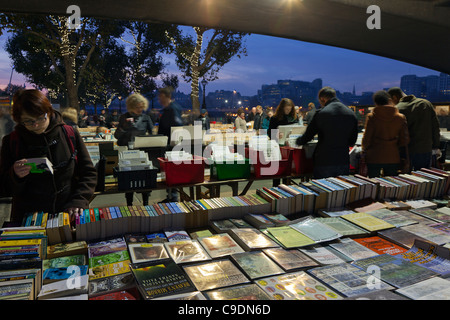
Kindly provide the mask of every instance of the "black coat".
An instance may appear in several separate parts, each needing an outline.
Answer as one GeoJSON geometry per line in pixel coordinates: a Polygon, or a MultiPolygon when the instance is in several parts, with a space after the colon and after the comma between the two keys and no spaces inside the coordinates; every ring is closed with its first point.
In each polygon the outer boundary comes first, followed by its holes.
{"type": "Polygon", "coordinates": [[[276,116],[272,116],[270,119],[269,128],[267,133],[268,135],[271,139],[275,139],[275,137],[272,137],[272,130],[279,129],[277,128],[281,125],[289,125],[298,123],[298,119],[293,118],[287,115],[282,115],[284,116],[280,119],[276,118],[276,116]]]}
{"type": "Polygon", "coordinates": [[[263,115],[259,113],[256,113],[254,120],[254,122],[253,129],[256,130],[262,129],[262,127],[263,115]]]}
{"type": "Polygon", "coordinates": [[[183,124],[181,117],[181,107],[175,102],[171,102],[169,106],[163,108],[161,112],[161,116],[159,120],[158,133],[159,134],[163,135],[168,137],[168,143],[170,146],[171,136],[171,128],[177,126],[182,126],[183,124]]]}
{"type": "Polygon", "coordinates": [[[358,132],[357,123],[357,118],[352,110],[340,102],[336,97],[329,100],[323,108],[316,111],[303,136],[297,139],[297,145],[303,145],[313,139],[316,134],[318,135],[318,142],[314,152],[314,166],[320,166],[344,165],[349,164],[349,147],[354,145],[357,139],[358,132]]]}
{"type": "Polygon", "coordinates": [[[134,116],[128,112],[120,116],[119,123],[114,135],[117,140],[117,144],[120,146],[127,146],[129,142],[134,141],[134,137],[140,135],[144,135],[148,132],[150,135],[152,134],[153,124],[149,115],[145,114],[142,114],[138,116],[134,116]],[[133,122],[126,121],[129,118],[134,118],[133,122]]]}

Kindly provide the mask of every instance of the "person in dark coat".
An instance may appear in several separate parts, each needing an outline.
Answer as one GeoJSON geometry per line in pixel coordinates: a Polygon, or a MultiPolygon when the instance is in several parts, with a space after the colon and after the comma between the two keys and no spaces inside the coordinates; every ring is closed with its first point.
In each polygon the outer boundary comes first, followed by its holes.
{"type": "Polygon", "coordinates": [[[200,121],[202,126],[202,130],[206,130],[206,131],[210,130],[210,120],[208,116],[207,110],[206,109],[202,109],[199,118],[195,121],[200,121]]]}
{"type": "Polygon", "coordinates": [[[295,106],[292,100],[287,98],[283,98],[278,105],[274,115],[270,119],[268,134],[271,139],[276,139],[278,134],[278,138],[283,138],[279,136],[278,129],[279,125],[286,125],[297,124],[298,120],[296,116],[295,106]]]}
{"type": "MultiPolygon", "coordinates": [[[[139,135],[152,134],[153,126],[150,116],[142,112],[148,109],[148,100],[140,94],[134,93],[129,96],[126,100],[126,104],[127,112],[119,117],[119,123],[114,135],[117,140],[117,144],[120,146],[128,146],[129,142],[134,142],[135,137],[139,135]]],[[[125,192],[127,206],[133,206],[133,192],[125,192]]],[[[141,192],[142,195],[143,205],[148,205],[148,203],[151,192],[141,192]]]]}
{"type": "Polygon", "coordinates": [[[13,118],[17,124],[13,132],[3,138],[1,151],[0,170],[0,192],[2,196],[12,197],[12,204],[10,220],[11,225],[20,225],[25,214],[32,212],[41,211],[51,213],[68,212],[72,220],[82,210],[89,208],[89,202],[94,193],[97,180],[97,174],[85,145],[77,130],[73,130],[73,135],[67,135],[68,128],[63,128],[64,124],[61,114],[53,108],[46,96],[38,90],[30,89],[17,91],[13,98],[13,118]],[[25,164],[29,158],[46,157],[52,163],[54,172],[31,173],[31,167],[25,164]],[[75,151],[69,146],[74,145],[75,151]]]}
{"type": "Polygon", "coordinates": [[[262,129],[263,115],[263,110],[261,105],[258,105],[256,108],[256,113],[254,119],[253,129],[257,132],[261,129],[262,129]]]}
{"type": "MultiPolygon", "coordinates": [[[[119,117],[118,112],[117,110],[113,110],[112,113],[108,113],[107,117],[106,118],[106,127],[110,129],[111,128],[115,128],[118,126],[119,122],[119,117]]],[[[153,119],[152,122],[154,125],[153,119]]]]}
{"type": "Polygon", "coordinates": [[[336,97],[336,92],[333,88],[325,87],[319,91],[319,101],[322,107],[321,109],[317,110],[303,135],[296,140],[297,145],[304,145],[313,139],[316,134],[318,135],[318,142],[313,155],[314,167],[314,178],[323,178],[349,174],[349,148],[355,144],[358,134],[357,119],[353,111],[342,103],[336,97]]]}
{"type": "Polygon", "coordinates": [[[308,125],[311,121],[315,114],[317,110],[314,103],[310,102],[308,105],[308,111],[305,116],[303,120],[304,125],[308,125]]]}
{"type": "Polygon", "coordinates": [[[88,127],[89,117],[87,113],[86,114],[86,110],[82,109],[79,111],[78,118],[78,127],[81,128],[86,128],[88,127]]]}

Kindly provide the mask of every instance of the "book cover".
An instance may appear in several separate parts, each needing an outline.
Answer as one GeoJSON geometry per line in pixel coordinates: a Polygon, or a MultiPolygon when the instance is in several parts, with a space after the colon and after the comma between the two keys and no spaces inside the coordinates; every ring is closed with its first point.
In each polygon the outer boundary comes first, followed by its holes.
{"type": "Polygon", "coordinates": [[[315,241],[302,233],[298,231],[290,226],[283,226],[279,227],[267,228],[267,231],[286,249],[302,247],[314,244],[315,241]]]}
{"type": "Polygon", "coordinates": [[[261,251],[254,251],[250,252],[245,252],[231,255],[232,260],[236,262],[242,271],[243,270],[247,277],[252,280],[255,279],[284,273],[284,270],[266,255],[261,251]]]}
{"type": "Polygon", "coordinates": [[[403,227],[401,228],[429,241],[436,243],[438,245],[443,245],[450,242],[450,236],[444,232],[440,230],[430,227],[426,225],[414,224],[416,225],[411,225],[403,227]]]}
{"type": "Polygon", "coordinates": [[[352,297],[346,298],[343,300],[411,300],[401,295],[388,290],[380,290],[382,291],[377,291],[359,295],[352,297]]]}
{"type": "Polygon", "coordinates": [[[364,271],[376,267],[379,271],[374,276],[387,283],[397,288],[399,288],[413,284],[430,278],[438,275],[438,273],[421,266],[416,265],[408,261],[399,258],[399,257],[384,254],[373,257],[352,262],[352,264],[364,271]]]}
{"type": "Polygon", "coordinates": [[[213,235],[210,230],[206,229],[202,230],[200,230],[192,232],[189,233],[190,237],[195,240],[196,239],[202,238],[204,237],[208,237],[213,235]]]}
{"type": "Polygon", "coordinates": [[[333,252],[328,249],[328,248],[321,245],[315,245],[307,248],[300,248],[299,250],[321,265],[330,265],[344,263],[346,262],[340,257],[333,252]]]}
{"type": "Polygon", "coordinates": [[[425,239],[405,230],[401,228],[392,228],[394,229],[390,229],[378,232],[378,235],[400,246],[402,246],[409,249],[413,246],[415,239],[425,240],[427,239],[425,239]]]}
{"type": "Polygon", "coordinates": [[[416,283],[396,290],[396,293],[400,294],[413,300],[450,300],[450,280],[438,277],[434,277],[429,279],[421,281],[416,283]]]}
{"type": "Polygon", "coordinates": [[[251,281],[228,259],[221,259],[219,260],[193,265],[183,266],[183,269],[194,284],[198,291],[202,291],[215,289],[229,286],[247,283],[251,281]]]}
{"type": "Polygon", "coordinates": [[[420,208],[416,209],[411,209],[410,212],[420,215],[437,222],[450,222],[450,214],[445,213],[441,211],[429,208],[420,208]]]}
{"type": "Polygon", "coordinates": [[[297,272],[264,278],[254,282],[270,296],[272,300],[341,300],[343,297],[328,286],[321,283],[303,271],[299,271],[297,272]]]}
{"type": "Polygon", "coordinates": [[[129,266],[131,262],[130,260],[124,260],[126,261],[122,261],[104,265],[98,266],[93,268],[89,268],[88,272],[90,281],[101,278],[109,277],[121,274],[128,273],[131,271],[129,266]]]}
{"type": "Polygon", "coordinates": [[[130,289],[135,287],[135,281],[133,276],[131,272],[127,272],[125,273],[117,274],[112,276],[99,278],[93,280],[89,280],[89,288],[88,295],[89,293],[89,298],[104,294],[116,292],[130,289]]]}
{"type": "Polygon", "coordinates": [[[366,213],[372,216],[382,220],[395,226],[396,227],[401,227],[409,225],[418,223],[416,220],[410,219],[402,215],[395,211],[393,211],[386,209],[381,209],[372,211],[366,213]]]}
{"type": "Polygon", "coordinates": [[[253,283],[251,284],[246,284],[230,287],[213,290],[205,292],[205,295],[208,300],[270,300],[270,296],[258,286],[253,283]]]}
{"type": "Polygon", "coordinates": [[[163,243],[133,243],[128,246],[131,259],[132,263],[139,263],[152,261],[164,259],[168,259],[169,257],[163,243]]]}
{"type": "Polygon", "coordinates": [[[183,230],[179,230],[181,231],[165,231],[165,235],[166,235],[168,241],[171,242],[176,241],[191,240],[191,239],[187,232],[183,230]]]}
{"type": "Polygon", "coordinates": [[[226,232],[231,229],[236,228],[236,227],[231,221],[224,219],[226,220],[211,220],[209,223],[215,232],[220,233],[226,232]]]}
{"type": "Polygon", "coordinates": [[[313,260],[305,254],[298,250],[292,249],[293,250],[288,250],[281,248],[271,248],[267,249],[263,249],[263,252],[279,265],[283,270],[287,272],[295,270],[304,268],[305,269],[320,266],[317,262],[313,260]]]}
{"type": "Polygon", "coordinates": [[[332,265],[309,269],[306,272],[318,279],[333,289],[338,293],[345,297],[351,297],[381,290],[393,290],[394,287],[382,281],[375,278],[370,274],[363,270],[349,263],[343,263],[341,264],[332,265]]]}
{"type": "Polygon", "coordinates": [[[433,224],[429,224],[428,226],[435,229],[439,230],[449,235],[450,235],[450,223],[437,223],[433,224]]]}
{"type": "Polygon", "coordinates": [[[329,228],[317,220],[308,216],[307,218],[293,224],[290,224],[290,227],[296,230],[305,235],[317,243],[334,240],[340,238],[341,234],[337,233],[334,229],[329,228]]]}
{"type": "MultiPolygon", "coordinates": [[[[74,276],[74,271],[69,269],[70,268],[52,268],[44,270],[42,278],[43,284],[46,284],[61,280],[65,280],[69,278],[74,276]]],[[[79,269],[79,276],[82,276],[87,275],[88,271],[88,266],[86,265],[80,265],[78,271],[79,269]]]]}
{"type": "Polygon", "coordinates": [[[212,258],[216,258],[226,256],[231,254],[245,252],[227,233],[223,233],[206,237],[203,237],[198,240],[207,252],[212,258]]]}
{"type": "Polygon", "coordinates": [[[271,227],[276,225],[270,220],[268,218],[261,214],[247,214],[242,218],[246,221],[251,225],[257,229],[271,227]]]}
{"type": "Polygon", "coordinates": [[[72,256],[67,256],[59,257],[51,259],[47,259],[43,260],[42,265],[43,270],[54,268],[66,268],[72,265],[78,265],[76,266],[86,265],[86,256],[84,255],[70,255],[72,256]]]}
{"type": "Polygon", "coordinates": [[[84,241],[76,241],[78,242],[67,243],[63,243],[57,244],[50,246],[47,247],[47,259],[51,259],[53,258],[71,255],[86,255],[88,247],[86,242],[84,241]]]}
{"type": "Polygon", "coordinates": [[[330,243],[329,246],[334,249],[338,251],[348,257],[352,260],[357,260],[375,256],[379,254],[360,244],[354,240],[349,238],[343,238],[337,243],[330,243]]]}
{"type": "Polygon", "coordinates": [[[170,242],[164,243],[164,245],[169,255],[175,262],[179,264],[183,263],[201,261],[210,260],[210,257],[197,240],[186,240],[182,241],[170,242]]]}
{"type": "Polygon", "coordinates": [[[146,235],[147,241],[150,243],[163,243],[168,241],[166,235],[163,233],[154,233],[146,235]]]}
{"type": "Polygon", "coordinates": [[[71,285],[71,282],[66,280],[57,281],[49,284],[43,285],[38,295],[38,300],[43,300],[52,298],[56,298],[66,296],[70,296],[83,294],[87,294],[88,290],[88,275],[85,275],[77,278],[76,285],[71,285]]]}
{"type": "Polygon", "coordinates": [[[143,298],[147,300],[170,295],[196,291],[195,288],[181,268],[174,262],[170,259],[163,261],[158,261],[135,265],[134,263],[131,266],[132,273],[135,279],[143,298]]]}
{"type": "Polygon", "coordinates": [[[129,235],[125,235],[125,237],[124,237],[127,244],[128,245],[138,243],[147,243],[147,237],[144,235],[137,235],[127,234],[129,235]]]}
{"type": "Polygon", "coordinates": [[[373,237],[356,238],[352,239],[356,242],[364,246],[378,254],[384,254],[395,255],[402,254],[408,250],[395,244],[385,239],[378,236],[371,236],[373,237]]]}
{"type": "Polygon", "coordinates": [[[368,231],[357,226],[345,220],[340,217],[334,217],[322,218],[320,217],[315,219],[324,224],[328,227],[334,230],[339,234],[343,236],[349,236],[364,235],[369,233],[368,231]]]}
{"type": "Polygon", "coordinates": [[[286,218],[284,215],[280,214],[264,214],[264,216],[274,223],[276,226],[283,225],[284,225],[290,221],[290,219],[286,218]]]}
{"type": "Polygon", "coordinates": [[[230,236],[246,251],[256,250],[273,247],[279,247],[279,245],[270,239],[258,230],[250,228],[236,228],[229,230],[230,236]]]}
{"type": "Polygon", "coordinates": [[[127,250],[127,246],[126,242],[123,237],[119,237],[121,238],[117,238],[109,240],[92,243],[88,243],[88,257],[90,258],[94,257],[122,251],[127,250]]]}
{"type": "Polygon", "coordinates": [[[343,215],[342,218],[363,228],[363,229],[367,230],[371,232],[378,231],[395,227],[395,226],[382,220],[372,216],[364,212],[357,212],[352,214],[343,215]]]}
{"type": "Polygon", "coordinates": [[[246,220],[240,219],[234,218],[236,219],[229,219],[229,221],[233,223],[237,228],[251,228],[252,226],[245,221],[246,220]]]}
{"type": "Polygon", "coordinates": [[[120,251],[103,255],[89,258],[89,267],[92,268],[103,265],[105,265],[122,261],[129,260],[130,260],[130,257],[127,249],[122,251],[120,251]]]}

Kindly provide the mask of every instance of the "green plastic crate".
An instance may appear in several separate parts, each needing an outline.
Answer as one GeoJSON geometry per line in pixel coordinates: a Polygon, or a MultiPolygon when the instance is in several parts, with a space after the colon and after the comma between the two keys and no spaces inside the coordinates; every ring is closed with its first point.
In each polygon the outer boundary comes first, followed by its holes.
{"type": "Polygon", "coordinates": [[[249,178],[251,173],[251,167],[249,159],[245,158],[245,162],[241,161],[236,161],[233,163],[229,163],[225,161],[222,163],[218,163],[211,160],[210,171],[211,169],[211,176],[216,179],[219,180],[237,179],[244,178],[249,178]]]}

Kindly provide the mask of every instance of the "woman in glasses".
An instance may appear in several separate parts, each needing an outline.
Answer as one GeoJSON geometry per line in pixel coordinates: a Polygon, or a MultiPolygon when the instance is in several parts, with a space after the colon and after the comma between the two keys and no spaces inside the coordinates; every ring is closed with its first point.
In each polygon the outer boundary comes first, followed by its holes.
{"type": "Polygon", "coordinates": [[[96,172],[83,141],[78,132],[63,122],[61,114],[52,108],[51,104],[45,95],[38,90],[19,90],[13,97],[12,116],[17,125],[12,133],[4,137],[1,150],[0,167],[0,190],[3,196],[12,196],[12,207],[10,221],[10,225],[21,225],[24,214],[32,212],[41,211],[50,213],[67,212],[71,215],[72,220],[80,210],[89,208],[89,202],[94,192],[96,184],[96,172]],[[53,172],[35,173],[29,160],[33,158],[47,158],[52,166],[53,172]]]}

